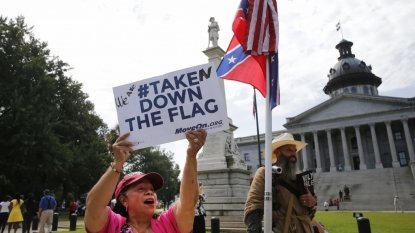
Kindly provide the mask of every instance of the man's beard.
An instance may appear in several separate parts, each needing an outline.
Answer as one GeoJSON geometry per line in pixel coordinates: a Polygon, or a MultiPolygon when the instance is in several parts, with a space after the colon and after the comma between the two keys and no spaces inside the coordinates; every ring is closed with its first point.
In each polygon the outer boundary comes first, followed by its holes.
{"type": "Polygon", "coordinates": [[[296,175],[299,171],[297,164],[297,159],[293,162],[290,161],[290,158],[281,153],[281,155],[279,158],[279,165],[282,169],[282,176],[288,179],[292,180],[296,180],[296,175]]]}

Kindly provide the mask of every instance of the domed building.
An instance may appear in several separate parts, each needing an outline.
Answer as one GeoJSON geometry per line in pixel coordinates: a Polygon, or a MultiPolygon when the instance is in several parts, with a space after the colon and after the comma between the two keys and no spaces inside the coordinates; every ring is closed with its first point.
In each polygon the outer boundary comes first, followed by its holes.
{"type": "MultiPolygon", "coordinates": [[[[292,133],[296,139],[307,142],[309,145],[299,153],[299,165],[302,170],[312,169],[318,172],[337,172],[340,163],[343,171],[404,167],[411,165],[413,172],[415,164],[414,144],[415,132],[415,98],[399,98],[379,95],[378,88],[382,83],[382,79],[372,73],[372,67],[362,60],[357,59],[352,52],[353,43],[343,39],[335,46],[340,55],[336,64],[328,70],[328,81],[323,90],[330,98],[326,101],[294,117],[288,117],[284,126],[286,130],[273,132],[273,137],[283,132],[292,133]]],[[[256,136],[234,138],[238,146],[239,152],[254,175],[259,163],[257,153],[256,136]]],[[[261,148],[264,148],[263,134],[261,136],[261,148]]]]}
{"type": "Polygon", "coordinates": [[[378,95],[377,87],[382,83],[381,79],[373,74],[371,65],[367,66],[365,62],[360,60],[356,59],[354,54],[352,54],[351,49],[353,43],[344,39],[335,47],[340,51],[340,56],[337,63],[329,71],[328,77],[329,81],[323,90],[325,93],[331,97],[335,97],[342,93],[349,93],[373,95],[378,95]]]}
{"type": "MultiPolygon", "coordinates": [[[[341,189],[345,192],[346,185],[351,192],[350,196],[345,196],[340,208],[344,210],[390,210],[389,206],[384,204],[391,201],[394,196],[399,194],[401,203],[405,203],[405,210],[415,210],[414,194],[415,180],[415,158],[414,151],[415,129],[415,98],[399,98],[379,95],[378,88],[382,83],[382,79],[373,73],[371,65],[362,60],[357,59],[352,52],[352,42],[342,39],[335,47],[339,52],[338,61],[328,71],[328,81],[322,90],[329,96],[327,100],[296,116],[286,118],[285,129],[273,132],[273,138],[282,133],[288,132],[294,135],[295,139],[309,144],[299,152],[297,162],[300,170],[314,170],[313,177],[313,184],[319,200],[335,199],[339,198],[341,189]]],[[[253,178],[259,165],[259,158],[264,165],[263,157],[258,157],[257,135],[235,138],[239,152],[253,178]]],[[[260,137],[260,149],[264,150],[265,138],[263,133],[260,137]]],[[[320,211],[324,210],[322,203],[317,206],[320,211]]]]}

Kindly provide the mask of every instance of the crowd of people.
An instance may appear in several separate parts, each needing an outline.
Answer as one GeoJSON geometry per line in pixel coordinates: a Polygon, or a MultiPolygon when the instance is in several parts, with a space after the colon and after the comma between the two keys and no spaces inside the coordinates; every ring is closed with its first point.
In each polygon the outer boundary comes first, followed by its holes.
{"type": "MultiPolygon", "coordinates": [[[[31,229],[33,220],[37,220],[39,224],[39,233],[45,232],[45,228],[48,233],[52,231],[53,213],[57,211],[61,212],[66,211],[67,208],[65,200],[59,205],[54,197],[52,197],[48,188],[43,191],[44,196],[37,202],[34,197],[34,193],[29,193],[26,200],[20,193],[16,193],[12,196],[6,195],[0,203],[0,227],[1,233],[4,233],[7,225],[7,232],[10,233],[12,229],[16,233],[19,228],[22,228],[22,233],[29,233],[31,229]]],[[[73,198],[68,205],[69,215],[78,211],[77,209],[81,202],[76,202],[73,198]]]]}

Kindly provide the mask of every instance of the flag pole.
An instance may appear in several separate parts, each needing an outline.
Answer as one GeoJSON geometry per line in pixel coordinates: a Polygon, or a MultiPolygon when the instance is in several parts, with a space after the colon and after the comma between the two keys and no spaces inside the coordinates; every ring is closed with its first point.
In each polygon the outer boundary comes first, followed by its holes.
{"type": "Polygon", "coordinates": [[[271,109],[270,99],[271,93],[271,79],[270,70],[271,66],[270,61],[270,55],[267,55],[266,62],[266,105],[265,110],[266,122],[265,127],[266,125],[265,134],[265,154],[266,152],[265,161],[265,181],[264,204],[264,232],[272,232],[272,172],[272,147],[271,143],[272,139],[272,127],[271,114],[272,116],[271,109]]]}
{"type": "Polygon", "coordinates": [[[258,114],[256,98],[256,91],[254,86],[253,90],[254,88],[254,102],[255,114],[256,120],[257,136],[257,141],[258,151],[259,167],[263,166],[262,165],[261,158],[260,141],[259,131],[258,118],[258,114]]]}
{"type": "Polygon", "coordinates": [[[340,21],[340,20],[339,18],[339,23],[342,36],[342,39],[344,39],[343,35],[342,28],[340,21]]]}

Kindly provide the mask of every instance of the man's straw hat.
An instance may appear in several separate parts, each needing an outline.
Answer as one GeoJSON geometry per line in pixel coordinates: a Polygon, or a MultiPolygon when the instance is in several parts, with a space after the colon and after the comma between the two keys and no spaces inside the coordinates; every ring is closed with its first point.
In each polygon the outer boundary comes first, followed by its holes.
{"type": "MultiPolygon", "coordinates": [[[[273,152],[278,148],[284,145],[295,145],[298,152],[307,145],[307,143],[300,141],[294,140],[293,135],[288,133],[283,133],[274,138],[272,142],[272,152],[273,154],[272,159],[274,163],[277,159],[276,156],[273,152]]],[[[265,158],[265,150],[263,154],[265,158]]]]}

